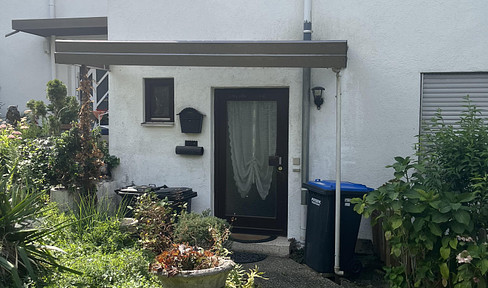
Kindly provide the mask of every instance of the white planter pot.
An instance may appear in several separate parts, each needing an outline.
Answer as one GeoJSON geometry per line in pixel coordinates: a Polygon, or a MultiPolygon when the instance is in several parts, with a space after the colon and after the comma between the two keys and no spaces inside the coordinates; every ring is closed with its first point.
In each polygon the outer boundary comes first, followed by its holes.
{"type": "Polygon", "coordinates": [[[71,191],[67,189],[63,188],[51,188],[50,193],[50,201],[56,203],[60,211],[67,212],[65,211],[73,210],[77,208],[77,203],[79,203],[80,197],[79,193],[76,191],[71,191]]]}
{"type": "Polygon", "coordinates": [[[219,288],[224,287],[228,275],[235,265],[235,263],[231,260],[226,259],[222,261],[220,266],[213,268],[198,270],[191,270],[183,271],[174,276],[168,277],[167,272],[154,272],[158,277],[164,288],[219,288]]]}

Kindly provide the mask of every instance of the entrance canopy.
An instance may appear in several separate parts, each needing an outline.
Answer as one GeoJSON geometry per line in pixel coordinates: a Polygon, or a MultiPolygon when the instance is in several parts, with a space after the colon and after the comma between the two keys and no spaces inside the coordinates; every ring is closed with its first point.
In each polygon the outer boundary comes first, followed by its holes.
{"type": "Polygon", "coordinates": [[[12,29],[16,32],[23,32],[44,37],[55,36],[75,36],[98,35],[107,35],[107,17],[87,17],[83,18],[60,18],[38,19],[32,19],[12,20],[12,29]]]}
{"type": "Polygon", "coordinates": [[[292,67],[303,68],[307,67],[314,68],[345,68],[347,61],[347,41],[168,41],[164,42],[132,41],[108,41],[56,40],[55,63],[64,64],[82,64],[90,66],[117,65],[160,66],[191,66],[214,67],[292,67]]]}

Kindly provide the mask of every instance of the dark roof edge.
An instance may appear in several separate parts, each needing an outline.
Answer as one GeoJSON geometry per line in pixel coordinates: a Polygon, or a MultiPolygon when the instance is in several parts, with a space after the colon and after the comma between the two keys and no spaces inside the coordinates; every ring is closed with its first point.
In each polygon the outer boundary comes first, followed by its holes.
{"type": "Polygon", "coordinates": [[[15,30],[44,37],[55,36],[74,36],[97,35],[107,35],[108,31],[108,17],[82,17],[80,18],[58,18],[36,19],[20,19],[12,20],[12,29],[15,30]]]}
{"type": "Polygon", "coordinates": [[[56,44],[56,62],[62,64],[123,65],[154,66],[192,66],[215,67],[292,67],[331,68],[345,68],[347,63],[347,41],[343,40],[323,41],[193,41],[165,41],[161,42],[149,41],[93,41],[59,40],[56,44]]]}

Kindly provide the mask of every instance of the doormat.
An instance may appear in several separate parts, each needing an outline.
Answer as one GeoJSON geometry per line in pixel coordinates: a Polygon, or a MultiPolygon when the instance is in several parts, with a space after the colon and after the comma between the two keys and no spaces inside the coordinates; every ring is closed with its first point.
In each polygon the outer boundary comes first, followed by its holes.
{"type": "Polygon", "coordinates": [[[266,235],[258,235],[248,234],[232,233],[230,238],[234,241],[242,243],[260,243],[267,242],[275,240],[278,237],[273,235],[272,236],[266,235]]]}
{"type": "Polygon", "coordinates": [[[262,260],[266,259],[267,255],[263,254],[254,253],[246,252],[239,252],[235,251],[231,254],[231,258],[235,263],[240,264],[250,263],[262,261],[262,260]]]}

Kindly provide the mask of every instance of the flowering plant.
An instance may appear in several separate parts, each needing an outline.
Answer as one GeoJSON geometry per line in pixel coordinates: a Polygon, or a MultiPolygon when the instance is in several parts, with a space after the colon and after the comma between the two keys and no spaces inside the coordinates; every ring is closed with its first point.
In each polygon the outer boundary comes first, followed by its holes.
{"type": "Polygon", "coordinates": [[[488,262],[488,244],[486,241],[486,233],[483,228],[480,232],[481,237],[476,237],[476,240],[471,237],[457,237],[460,249],[464,249],[456,255],[457,268],[457,273],[455,276],[456,287],[486,287],[487,282],[488,262]]]}
{"type": "Polygon", "coordinates": [[[186,244],[173,244],[171,249],[164,251],[155,258],[155,263],[150,264],[149,271],[156,272],[167,272],[168,276],[169,277],[177,275],[180,271],[187,270],[198,270],[212,268],[219,266],[220,262],[219,257],[209,250],[206,250],[197,246],[189,246],[186,244]]]}

